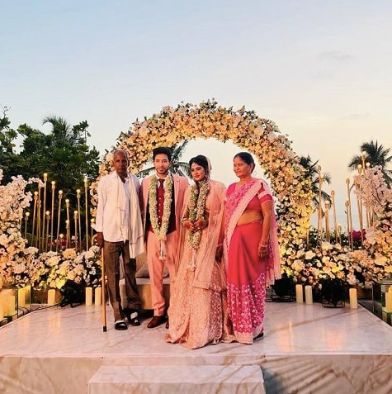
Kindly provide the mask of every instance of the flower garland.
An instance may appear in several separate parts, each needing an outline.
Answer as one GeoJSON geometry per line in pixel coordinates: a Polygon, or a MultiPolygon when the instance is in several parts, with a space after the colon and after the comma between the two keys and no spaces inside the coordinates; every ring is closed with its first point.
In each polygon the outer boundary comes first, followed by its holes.
{"type": "Polygon", "coordinates": [[[165,179],[164,184],[164,206],[162,218],[162,222],[163,223],[159,224],[159,220],[157,212],[157,192],[158,180],[156,176],[153,176],[149,187],[149,210],[151,225],[156,235],[161,242],[165,240],[168,229],[171,211],[171,207],[173,196],[173,183],[172,176],[168,175],[165,179]]]}
{"type": "MultiPolygon", "coordinates": [[[[210,187],[208,180],[204,180],[192,186],[191,191],[190,200],[187,211],[188,215],[188,219],[193,223],[198,220],[202,219],[204,222],[206,219],[206,202],[210,187]]],[[[202,229],[195,230],[190,230],[189,235],[188,241],[194,250],[198,250],[201,241],[202,229]]]]}

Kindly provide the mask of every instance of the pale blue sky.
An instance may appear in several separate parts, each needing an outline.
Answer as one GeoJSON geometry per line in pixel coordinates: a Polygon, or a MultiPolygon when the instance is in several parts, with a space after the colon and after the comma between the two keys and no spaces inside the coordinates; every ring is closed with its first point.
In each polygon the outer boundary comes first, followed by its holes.
{"type": "MultiPolygon", "coordinates": [[[[159,111],[165,105],[175,105],[181,101],[198,102],[214,97],[223,105],[253,109],[261,116],[274,120],[283,132],[288,133],[297,152],[319,159],[324,169],[332,175],[334,188],[342,205],[347,163],[363,141],[373,138],[392,148],[392,2],[388,1],[187,1],[0,1],[1,16],[0,33],[0,104],[11,107],[10,116],[14,126],[25,122],[40,129],[43,117],[52,114],[60,115],[73,123],[88,119],[92,136],[91,140],[101,151],[111,146],[121,131],[126,131],[133,120],[159,111]]],[[[233,149],[218,149],[216,144],[196,145],[188,149],[187,156],[203,151],[212,158],[216,176],[226,182],[231,181],[231,156],[233,149]]],[[[340,220],[344,223],[341,209],[340,220]]]]}

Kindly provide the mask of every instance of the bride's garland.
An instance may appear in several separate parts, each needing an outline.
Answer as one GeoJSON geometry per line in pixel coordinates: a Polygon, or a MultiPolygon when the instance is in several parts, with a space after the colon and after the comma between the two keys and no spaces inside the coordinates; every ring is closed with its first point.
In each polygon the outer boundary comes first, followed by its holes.
{"type": "MultiPolygon", "coordinates": [[[[199,181],[199,185],[193,185],[191,189],[190,201],[188,207],[188,219],[193,223],[199,219],[206,220],[206,201],[210,186],[208,180],[204,180],[200,182],[199,181]]],[[[192,230],[189,232],[189,236],[188,240],[193,249],[197,250],[200,244],[201,238],[202,230],[192,230]]]]}
{"type": "Polygon", "coordinates": [[[157,212],[157,192],[158,180],[156,176],[152,177],[149,189],[149,213],[150,217],[151,225],[155,234],[161,242],[165,240],[169,225],[171,211],[171,207],[173,196],[173,184],[172,175],[167,175],[164,181],[164,206],[161,225],[159,225],[159,220],[157,212]]]}

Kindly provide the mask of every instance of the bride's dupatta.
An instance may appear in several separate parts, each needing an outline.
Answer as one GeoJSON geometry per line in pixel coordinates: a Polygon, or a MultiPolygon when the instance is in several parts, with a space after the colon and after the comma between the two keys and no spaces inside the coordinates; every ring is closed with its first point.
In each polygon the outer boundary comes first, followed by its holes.
{"type": "MultiPolygon", "coordinates": [[[[226,265],[228,261],[228,253],[231,239],[238,221],[250,202],[256,195],[259,199],[266,195],[272,195],[268,185],[266,182],[260,179],[254,179],[229,195],[227,196],[225,208],[225,221],[224,254],[226,265]]],[[[275,280],[281,278],[280,254],[277,233],[277,225],[275,215],[272,215],[271,220],[271,226],[269,238],[269,246],[270,256],[266,259],[267,263],[266,272],[266,285],[268,286],[273,285],[275,280]]]]}
{"type": "MultiPolygon", "coordinates": [[[[207,199],[208,219],[208,223],[207,227],[203,229],[201,242],[198,249],[194,250],[188,241],[189,231],[183,227],[181,228],[180,239],[180,256],[179,263],[176,268],[176,273],[179,269],[179,266],[185,264],[188,269],[195,271],[193,286],[207,289],[212,288],[220,291],[223,283],[212,283],[212,273],[214,266],[216,253],[221,233],[221,225],[223,218],[225,192],[225,188],[223,184],[213,180],[209,180],[210,187],[207,199]]],[[[183,218],[189,203],[191,191],[191,187],[189,187],[184,197],[184,203],[182,216],[183,218]]]]}

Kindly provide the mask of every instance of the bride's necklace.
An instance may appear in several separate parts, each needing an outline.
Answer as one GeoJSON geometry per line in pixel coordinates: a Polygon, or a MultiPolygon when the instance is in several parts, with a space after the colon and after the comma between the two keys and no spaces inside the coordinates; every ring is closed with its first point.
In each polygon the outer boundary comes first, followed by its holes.
{"type": "MultiPolygon", "coordinates": [[[[206,221],[206,201],[210,186],[208,180],[204,179],[197,184],[193,185],[191,189],[190,201],[188,207],[188,219],[193,223],[198,220],[206,221]]],[[[190,230],[188,240],[193,249],[196,250],[198,249],[200,244],[202,231],[200,228],[196,230],[190,230]]]]}

